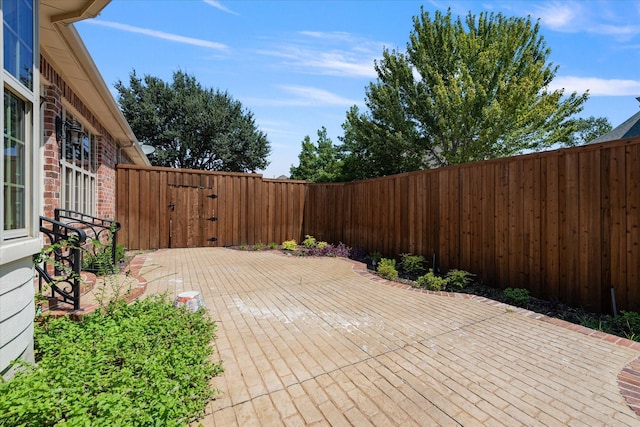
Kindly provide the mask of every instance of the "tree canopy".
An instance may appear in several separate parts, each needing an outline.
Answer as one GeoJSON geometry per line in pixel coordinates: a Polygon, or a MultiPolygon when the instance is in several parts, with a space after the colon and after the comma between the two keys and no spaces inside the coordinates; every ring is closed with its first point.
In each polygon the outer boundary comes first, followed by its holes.
{"type": "Polygon", "coordinates": [[[604,117],[599,117],[591,116],[587,118],[579,118],[574,121],[575,129],[573,133],[568,136],[566,141],[562,141],[562,145],[566,147],[571,147],[586,144],[600,136],[603,135],[612,130],[612,126],[608,119],[604,117]]]}
{"type": "Polygon", "coordinates": [[[239,101],[235,100],[226,92],[203,88],[194,77],[180,71],[174,72],[172,83],[167,83],[156,77],[146,75],[141,79],[134,71],[130,74],[129,87],[118,81],[115,86],[119,94],[118,100],[123,113],[140,143],[155,146],[156,150],[151,159],[152,165],[179,168],[242,172],[254,172],[267,166],[270,147],[267,135],[259,130],[251,112],[244,109],[239,101]]]}
{"type": "Polygon", "coordinates": [[[316,182],[334,182],[340,180],[341,167],[341,163],[339,159],[339,149],[333,145],[332,140],[328,138],[326,128],[322,127],[317,133],[318,136],[317,145],[313,143],[308,135],[302,140],[302,149],[299,155],[299,166],[291,166],[290,170],[291,178],[316,182]]]}
{"type": "Polygon", "coordinates": [[[345,153],[345,179],[357,179],[518,154],[526,150],[538,150],[569,139],[577,124],[570,117],[581,110],[589,94],[564,94],[563,90],[550,90],[549,86],[558,69],[547,61],[550,52],[539,32],[539,24],[531,22],[530,18],[506,17],[499,13],[482,13],[477,17],[469,13],[465,20],[452,18],[450,9],[446,14],[437,11],[433,18],[421,8],[421,14],[413,19],[413,27],[405,52],[385,49],[381,60],[374,64],[379,77],[366,88],[366,105],[369,111],[361,112],[354,106],[347,114],[342,149],[345,153]]]}

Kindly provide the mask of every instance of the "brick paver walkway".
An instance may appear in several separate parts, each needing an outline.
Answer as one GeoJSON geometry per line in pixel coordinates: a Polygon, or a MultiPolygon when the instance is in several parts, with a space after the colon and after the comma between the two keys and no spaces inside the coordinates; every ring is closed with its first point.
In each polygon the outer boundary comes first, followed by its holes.
{"type": "Polygon", "coordinates": [[[217,356],[224,361],[225,372],[213,382],[224,394],[209,404],[206,417],[200,421],[204,426],[325,425],[515,426],[519,425],[542,426],[639,426],[640,418],[627,406],[616,382],[619,372],[638,357],[637,350],[527,316],[507,306],[484,303],[473,299],[453,298],[395,287],[354,272],[354,264],[342,259],[289,257],[271,252],[243,252],[217,248],[163,250],[147,254],[141,273],[148,281],[146,294],[167,291],[172,294],[195,289],[203,294],[210,316],[217,321],[217,356]]]}

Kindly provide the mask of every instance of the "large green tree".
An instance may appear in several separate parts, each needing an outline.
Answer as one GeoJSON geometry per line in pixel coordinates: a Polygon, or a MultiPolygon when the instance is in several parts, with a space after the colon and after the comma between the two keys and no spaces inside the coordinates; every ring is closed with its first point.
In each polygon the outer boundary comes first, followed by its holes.
{"type": "Polygon", "coordinates": [[[130,75],[128,87],[119,80],[115,86],[119,94],[118,100],[124,115],[139,141],[157,148],[151,159],[152,164],[159,166],[193,169],[241,172],[254,172],[259,169],[264,169],[268,164],[267,158],[270,152],[270,144],[265,133],[259,130],[251,112],[244,109],[239,101],[235,100],[226,92],[203,88],[194,77],[180,71],[174,72],[172,83],[167,83],[156,77],[146,75],[142,79],[133,71],[130,75]]]}
{"type": "Polygon", "coordinates": [[[561,144],[566,147],[570,147],[587,144],[598,137],[607,133],[612,130],[612,125],[606,117],[599,117],[591,116],[587,118],[579,118],[574,121],[574,132],[568,136],[566,141],[562,141],[561,144]]]}
{"type": "Polygon", "coordinates": [[[327,135],[326,127],[322,127],[317,133],[318,137],[317,144],[313,143],[308,135],[303,139],[301,152],[299,155],[299,166],[291,166],[290,170],[291,178],[316,182],[333,182],[338,181],[340,177],[341,163],[339,158],[340,152],[327,135]]]}
{"type": "Polygon", "coordinates": [[[345,153],[345,174],[348,179],[376,176],[518,154],[526,150],[538,150],[566,140],[575,129],[575,122],[569,118],[580,110],[588,95],[548,89],[558,69],[547,61],[550,52],[539,32],[539,24],[531,22],[530,18],[508,17],[495,13],[468,14],[464,20],[437,11],[433,18],[421,8],[421,14],[413,19],[413,28],[405,52],[385,49],[381,60],[376,62],[377,79],[366,88],[366,104],[369,111],[361,112],[354,107],[347,113],[343,149],[345,153]]]}

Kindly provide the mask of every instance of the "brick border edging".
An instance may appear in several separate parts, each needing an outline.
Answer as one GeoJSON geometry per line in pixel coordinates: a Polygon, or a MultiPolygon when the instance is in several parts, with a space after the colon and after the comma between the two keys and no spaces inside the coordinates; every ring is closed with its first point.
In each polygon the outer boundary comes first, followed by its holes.
{"type": "MultiPolygon", "coordinates": [[[[146,260],[146,254],[141,255],[136,255],[129,263],[125,271],[128,277],[134,279],[136,283],[127,294],[121,297],[128,303],[131,302],[142,295],[146,290],[147,280],[139,274],[146,260]]],[[[50,316],[57,317],[68,316],[75,320],[81,320],[84,316],[92,313],[100,307],[98,303],[82,307],[79,311],[59,309],[46,311],[50,316]]]]}
{"type": "MultiPolygon", "coordinates": [[[[503,307],[526,317],[555,325],[587,336],[605,341],[640,352],[640,342],[635,341],[598,331],[566,321],[500,302],[476,295],[451,292],[437,292],[415,287],[402,283],[390,281],[370,272],[365,264],[354,260],[344,259],[352,264],[353,271],[363,277],[385,285],[416,292],[449,297],[473,300],[496,307],[503,307]]],[[[618,390],[627,404],[636,414],[640,416],[640,355],[621,370],[617,377],[618,390]]]]}

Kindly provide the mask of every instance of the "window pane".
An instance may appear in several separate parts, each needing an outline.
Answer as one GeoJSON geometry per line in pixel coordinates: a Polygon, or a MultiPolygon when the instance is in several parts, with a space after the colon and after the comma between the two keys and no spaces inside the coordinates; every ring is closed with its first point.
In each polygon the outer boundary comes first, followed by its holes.
{"type": "Polygon", "coordinates": [[[2,4],[4,21],[3,29],[4,41],[4,68],[21,82],[29,89],[33,90],[33,65],[34,59],[33,24],[34,20],[33,13],[33,0],[3,0],[2,4]]]}
{"type": "Polygon", "coordinates": [[[26,166],[25,115],[26,107],[25,103],[10,93],[5,91],[4,96],[4,141],[3,145],[4,161],[4,213],[4,230],[13,230],[25,228],[26,224],[25,197],[26,183],[25,170],[26,166]]]}

